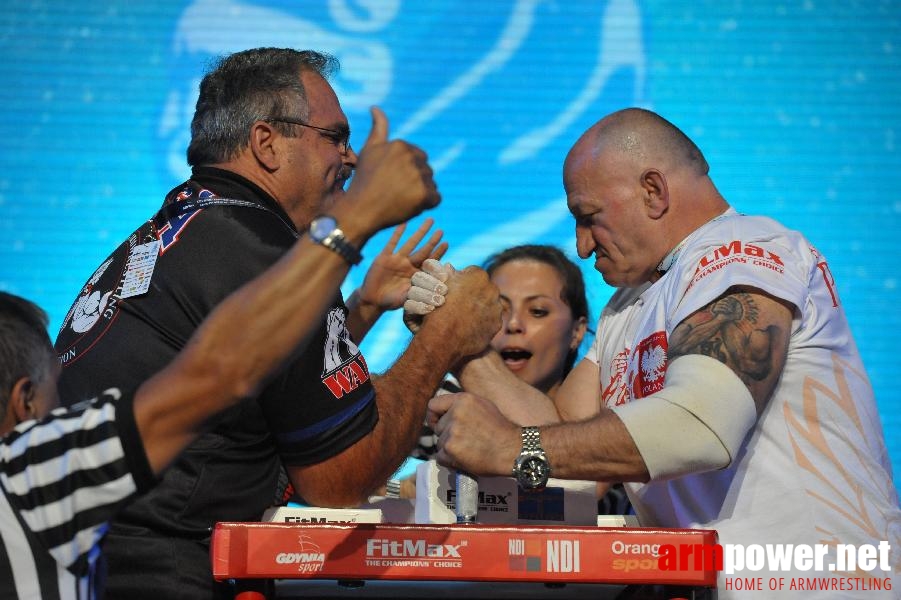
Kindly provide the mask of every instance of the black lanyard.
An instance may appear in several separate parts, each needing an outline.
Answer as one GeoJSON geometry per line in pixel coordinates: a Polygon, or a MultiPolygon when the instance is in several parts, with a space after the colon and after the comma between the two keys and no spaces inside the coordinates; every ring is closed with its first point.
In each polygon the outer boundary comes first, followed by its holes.
{"type": "Polygon", "coordinates": [[[269,208],[259,203],[246,200],[230,198],[209,197],[205,198],[192,199],[177,201],[163,207],[153,220],[156,229],[161,228],[165,222],[191,212],[214,206],[234,206],[259,209],[269,213],[278,218],[292,234],[298,239],[301,235],[292,224],[286,221],[281,215],[269,208]]]}

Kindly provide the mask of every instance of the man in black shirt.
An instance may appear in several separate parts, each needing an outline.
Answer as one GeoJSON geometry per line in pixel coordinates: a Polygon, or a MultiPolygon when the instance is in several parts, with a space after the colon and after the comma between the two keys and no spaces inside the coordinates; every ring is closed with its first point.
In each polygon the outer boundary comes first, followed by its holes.
{"type": "MultiPolygon", "coordinates": [[[[56,379],[60,369],[46,329],[46,314],[27,300],[0,291],[0,597],[41,598],[48,600],[99,597],[97,566],[99,545],[110,518],[127,502],[153,488],[157,477],[218,411],[241,402],[268,381],[273,371],[309,344],[350,266],[344,258],[306,238],[292,244],[290,249],[278,262],[234,292],[212,311],[172,362],[128,393],[109,387],[80,409],[50,411],[58,404],[56,379]]],[[[346,233],[363,241],[382,227],[420,212],[431,201],[415,196],[393,202],[393,211],[385,212],[372,203],[356,205],[351,197],[341,198],[332,209],[337,216],[351,211],[358,217],[346,233]]],[[[477,273],[471,273],[468,281],[457,280],[457,298],[465,298],[472,286],[480,286],[477,273]]],[[[425,232],[421,230],[411,238],[414,244],[425,232]]],[[[400,232],[396,231],[389,248],[391,252],[400,232]]],[[[405,255],[411,244],[406,242],[399,253],[405,255]]],[[[398,264],[381,256],[382,265],[398,264]]],[[[143,276],[154,279],[149,266],[143,276]]],[[[127,272],[134,274],[135,258],[127,272]]],[[[469,307],[459,313],[468,318],[469,307]]],[[[135,284],[128,278],[124,289],[135,284]]]]}
{"type": "MultiPolygon", "coordinates": [[[[63,324],[56,346],[63,368],[60,384],[66,398],[90,397],[106,386],[130,389],[172,358],[206,314],[227,294],[275,262],[301,234],[355,264],[365,237],[357,234],[359,213],[335,208],[373,204],[397,212],[396,204],[436,205],[440,198],[423,151],[400,140],[388,141],[388,119],[376,108],[370,137],[358,156],[349,144],[349,125],[327,77],[336,66],[331,58],[315,52],[265,48],[239,52],[224,59],[201,83],[188,157],[193,177],[169,192],[160,211],[131,235],[90,278],[63,324]],[[355,181],[345,193],[344,185],[353,172],[355,181]]],[[[394,366],[380,378],[372,378],[347,323],[358,323],[337,293],[305,351],[294,358],[283,374],[216,419],[212,431],[194,442],[152,493],[129,507],[113,524],[105,546],[109,569],[107,591],[108,598],[215,598],[208,555],[209,528],[218,520],[256,520],[283,489],[279,481],[282,463],[297,493],[314,506],[358,505],[394,471],[414,444],[427,402],[448,369],[462,357],[481,350],[501,322],[496,292],[483,274],[469,273],[480,282],[466,290],[480,306],[464,324],[428,319],[394,366]]]]}

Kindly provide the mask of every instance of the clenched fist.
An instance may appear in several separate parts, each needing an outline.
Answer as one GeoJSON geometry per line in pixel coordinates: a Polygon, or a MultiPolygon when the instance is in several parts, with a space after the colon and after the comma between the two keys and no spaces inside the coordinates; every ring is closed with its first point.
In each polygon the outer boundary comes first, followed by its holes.
{"type": "Polygon", "coordinates": [[[358,219],[376,226],[375,231],[403,222],[417,215],[426,209],[436,207],[441,200],[426,153],[416,146],[400,139],[388,140],[388,119],[377,106],[371,109],[372,119],[372,128],[364,146],[359,153],[353,180],[343,201],[351,203],[358,219]]]}
{"type": "Polygon", "coordinates": [[[492,283],[484,270],[473,266],[463,270],[451,273],[445,283],[448,289],[444,305],[423,317],[423,327],[427,327],[434,320],[441,320],[443,325],[450,325],[448,344],[454,344],[461,358],[483,352],[502,325],[502,308],[497,287],[492,283]]]}

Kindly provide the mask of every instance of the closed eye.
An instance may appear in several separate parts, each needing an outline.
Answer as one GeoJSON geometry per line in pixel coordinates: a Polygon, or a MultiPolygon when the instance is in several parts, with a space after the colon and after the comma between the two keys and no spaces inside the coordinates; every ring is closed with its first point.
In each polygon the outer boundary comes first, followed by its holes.
{"type": "Polygon", "coordinates": [[[333,144],[337,146],[342,146],[349,137],[349,134],[340,133],[336,132],[320,132],[320,135],[329,141],[333,144]]]}
{"type": "Polygon", "coordinates": [[[574,216],[577,226],[582,227],[591,227],[594,222],[594,217],[599,214],[602,210],[596,210],[596,211],[578,216],[574,216]]]}

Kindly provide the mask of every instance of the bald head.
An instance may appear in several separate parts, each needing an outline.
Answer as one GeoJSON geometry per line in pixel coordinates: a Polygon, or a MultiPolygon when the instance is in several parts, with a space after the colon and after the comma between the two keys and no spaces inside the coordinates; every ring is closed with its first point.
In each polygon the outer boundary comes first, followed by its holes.
{"type": "Polygon", "coordinates": [[[645,168],[656,167],[666,170],[685,169],[698,176],[708,175],[709,166],[699,148],[677,127],[659,115],[651,111],[638,108],[627,108],[613,113],[603,118],[585,133],[573,149],[581,151],[590,148],[595,158],[603,152],[613,152],[645,168]]]}
{"type": "Polygon", "coordinates": [[[658,266],[667,253],[691,232],[729,208],[708,176],[709,167],[700,150],[687,136],[670,122],[649,110],[630,108],[613,113],[600,120],[579,139],[567,155],[563,176],[568,206],[576,221],[577,250],[583,259],[595,254],[595,266],[607,283],[619,287],[632,287],[659,277],[658,266]]]}

